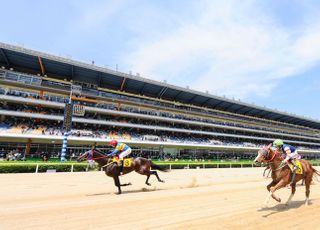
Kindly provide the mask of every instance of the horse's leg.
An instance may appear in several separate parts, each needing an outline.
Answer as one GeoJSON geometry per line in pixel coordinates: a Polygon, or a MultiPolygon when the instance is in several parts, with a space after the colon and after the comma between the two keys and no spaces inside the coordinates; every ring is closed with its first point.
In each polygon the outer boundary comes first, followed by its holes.
{"type": "Polygon", "coordinates": [[[265,177],[265,174],[268,169],[268,168],[269,167],[265,168],[263,173],[263,177],[265,177]]]}
{"type": "Polygon", "coordinates": [[[291,200],[295,193],[296,189],[296,184],[292,184],[291,187],[291,193],[286,203],[284,204],[286,205],[290,205],[288,204],[292,201],[291,200]]]}
{"type": "Polygon", "coordinates": [[[267,175],[267,179],[268,178],[272,170],[270,169],[267,175]]]}
{"type": "Polygon", "coordinates": [[[264,203],[265,206],[267,206],[269,202],[271,197],[272,197],[279,202],[281,202],[281,199],[275,196],[274,192],[279,189],[285,186],[286,184],[286,183],[282,178],[275,186],[271,187],[270,188],[269,194],[268,195],[264,203]]]}
{"type": "Polygon", "coordinates": [[[113,177],[115,185],[116,186],[118,187],[118,194],[121,194],[121,187],[120,183],[119,178],[120,177],[116,176],[114,177],[113,177]]]}
{"type": "Polygon", "coordinates": [[[122,184],[121,185],[120,180],[118,176],[119,184],[119,186],[128,186],[133,184],[129,182],[130,183],[126,183],[122,184]]]}
{"type": "Polygon", "coordinates": [[[160,179],[160,177],[158,175],[157,171],[149,171],[156,176],[158,181],[164,183],[165,181],[160,179]]]}
{"type": "Polygon", "coordinates": [[[148,176],[147,174],[147,178],[145,183],[149,186],[151,186],[151,185],[148,181],[150,177],[150,173],[148,176]]]}
{"type": "Polygon", "coordinates": [[[310,187],[312,180],[313,175],[311,174],[312,175],[307,175],[305,179],[305,185],[306,189],[305,193],[306,197],[305,204],[307,207],[309,203],[310,187]]]}
{"type": "Polygon", "coordinates": [[[135,172],[141,175],[143,175],[147,176],[147,178],[145,182],[146,185],[151,186],[150,182],[149,184],[149,179],[151,174],[150,169],[150,165],[148,166],[141,167],[141,163],[137,164],[140,166],[134,168],[135,172]]]}
{"type": "Polygon", "coordinates": [[[148,181],[150,177],[151,174],[156,176],[158,181],[163,183],[166,181],[161,180],[157,173],[157,171],[151,171],[147,172],[144,172],[140,174],[147,175],[147,177],[146,184],[150,186],[151,185],[148,181]]]}
{"type": "Polygon", "coordinates": [[[120,184],[120,186],[129,186],[133,184],[129,182],[130,183],[120,184]]]}
{"type": "MultiPolygon", "coordinates": [[[[267,184],[267,189],[270,193],[270,188],[276,184],[278,182],[273,181],[268,185],[267,184]]],[[[282,201],[274,195],[272,193],[272,198],[279,202],[282,201]]]]}

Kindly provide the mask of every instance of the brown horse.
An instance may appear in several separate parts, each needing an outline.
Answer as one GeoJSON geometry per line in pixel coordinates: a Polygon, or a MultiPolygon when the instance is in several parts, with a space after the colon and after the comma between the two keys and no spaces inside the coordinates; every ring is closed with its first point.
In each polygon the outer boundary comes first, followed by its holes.
{"type": "MultiPolygon", "coordinates": [[[[120,173],[120,168],[117,163],[118,162],[113,162],[113,159],[105,155],[97,149],[93,149],[86,152],[77,158],[78,161],[89,160],[89,159],[93,160],[97,162],[100,168],[104,170],[106,175],[112,177],[116,186],[118,187],[118,194],[121,194],[121,186],[126,186],[131,185],[131,183],[121,184],[119,179],[120,173]]],[[[150,175],[155,175],[160,183],[165,181],[161,180],[156,171],[150,169],[156,169],[162,171],[167,171],[167,169],[164,169],[159,166],[155,164],[150,160],[142,157],[138,157],[133,159],[131,166],[123,168],[123,175],[134,171],[142,175],[146,175],[147,178],[145,183],[150,186],[151,184],[148,182],[150,175]]]]}
{"type": "MultiPolygon", "coordinates": [[[[258,151],[258,155],[255,159],[255,163],[268,163],[272,171],[271,178],[272,176],[272,181],[268,186],[267,184],[267,189],[269,193],[264,203],[265,206],[267,206],[271,197],[277,201],[281,203],[281,199],[274,194],[276,190],[284,187],[290,183],[293,174],[291,170],[288,165],[282,163],[283,159],[278,151],[271,149],[271,144],[266,146],[262,149],[258,151]]],[[[291,185],[291,194],[287,200],[286,205],[288,205],[295,193],[296,189],[296,184],[299,180],[304,179],[305,181],[306,192],[305,193],[306,196],[305,205],[308,205],[310,192],[310,186],[315,172],[320,177],[320,173],[315,169],[312,166],[308,161],[304,160],[300,160],[303,170],[303,174],[296,174],[293,182],[291,185]]]]}
{"type": "MultiPolygon", "coordinates": [[[[268,164],[266,168],[265,168],[263,173],[263,177],[265,177],[265,173],[268,171],[266,178],[268,178],[272,170],[269,164],[268,164]]],[[[304,177],[301,182],[302,187],[304,184],[304,177]]]]}

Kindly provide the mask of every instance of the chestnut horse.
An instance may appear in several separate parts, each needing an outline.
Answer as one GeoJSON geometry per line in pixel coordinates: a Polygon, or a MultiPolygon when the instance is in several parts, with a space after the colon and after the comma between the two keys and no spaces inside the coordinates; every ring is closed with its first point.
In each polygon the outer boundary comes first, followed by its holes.
{"type": "MultiPolygon", "coordinates": [[[[126,186],[131,185],[131,183],[121,184],[119,179],[120,173],[120,168],[116,162],[114,162],[112,157],[108,157],[97,149],[93,149],[86,152],[78,157],[77,161],[89,160],[93,160],[97,162],[100,168],[104,170],[106,175],[112,177],[116,186],[118,187],[118,194],[121,194],[121,186],[126,186]]],[[[160,183],[165,181],[161,180],[156,171],[150,169],[156,169],[162,171],[167,171],[167,169],[164,169],[159,166],[155,164],[150,160],[142,157],[138,157],[133,159],[131,166],[123,168],[123,175],[134,171],[142,175],[146,175],[147,178],[145,183],[150,186],[151,184],[148,182],[150,175],[155,175],[160,183]]]]}
{"type": "MultiPolygon", "coordinates": [[[[280,203],[282,200],[275,195],[275,191],[286,186],[291,182],[292,172],[288,165],[282,163],[283,159],[278,151],[272,149],[271,144],[265,147],[258,151],[258,155],[255,159],[255,163],[268,163],[272,171],[271,177],[272,181],[268,186],[267,184],[267,189],[269,193],[264,203],[265,206],[267,206],[269,202],[271,197],[280,203]]],[[[308,205],[309,199],[310,189],[310,185],[315,174],[320,176],[320,173],[315,169],[312,166],[308,161],[302,159],[300,162],[302,166],[303,170],[303,174],[296,174],[293,182],[291,185],[291,193],[286,203],[288,205],[295,193],[296,189],[296,184],[299,180],[304,179],[305,181],[306,192],[305,193],[306,196],[305,205],[308,205]]]]}

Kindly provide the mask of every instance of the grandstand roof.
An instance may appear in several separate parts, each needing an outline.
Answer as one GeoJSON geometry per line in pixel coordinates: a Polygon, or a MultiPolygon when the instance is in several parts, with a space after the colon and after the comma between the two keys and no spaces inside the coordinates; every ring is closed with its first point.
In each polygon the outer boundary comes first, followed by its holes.
{"type": "Polygon", "coordinates": [[[95,85],[99,87],[128,92],[141,95],[145,95],[151,97],[158,98],[190,104],[236,113],[268,119],[300,125],[307,126],[318,129],[320,129],[320,121],[317,120],[283,112],[247,103],[213,95],[165,83],[152,80],[138,76],[121,72],[107,68],[81,62],[28,49],[3,43],[0,42],[0,65],[8,68],[12,68],[16,70],[35,74],[46,75],[50,77],[62,80],[66,79],[95,85]]]}

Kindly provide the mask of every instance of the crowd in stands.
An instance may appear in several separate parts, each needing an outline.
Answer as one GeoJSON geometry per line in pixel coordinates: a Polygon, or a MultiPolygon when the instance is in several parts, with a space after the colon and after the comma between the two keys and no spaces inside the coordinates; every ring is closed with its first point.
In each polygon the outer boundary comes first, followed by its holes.
{"type": "Polygon", "coordinates": [[[3,149],[0,152],[0,159],[10,161],[25,160],[25,158],[24,153],[20,150],[19,152],[19,149],[14,149],[7,152],[3,149]]]}
{"type": "MultiPolygon", "coordinates": [[[[95,113],[86,113],[84,118],[105,121],[110,121],[119,123],[138,124],[145,125],[156,129],[157,127],[178,129],[186,131],[190,130],[190,134],[195,130],[200,131],[220,133],[244,135],[248,135],[247,132],[240,130],[234,130],[218,128],[214,129],[204,126],[200,127],[196,125],[188,124],[158,121],[156,120],[143,120],[135,118],[127,118],[95,113]]],[[[21,130],[21,133],[32,134],[57,135],[62,135],[61,125],[56,125],[60,121],[50,122],[55,124],[52,127],[44,122],[45,126],[40,126],[41,122],[34,123],[34,121],[27,118],[19,118],[18,120],[10,123],[11,129],[7,130],[10,133],[20,133],[19,130],[21,130]]],[[[63,112],[62,109],[56,109],[39,106],[32,106],[24,104],[17,104],[2,102],[0,104],[0,109],[12,111],[19,111],[23,112],[53,115],[58,115],[62,116],[63,112]]],[[[86,132],[86,127],[80,124],[75,124],[74,128],[71,134],[73,136],[80,136],[98,138],[103,138],[108,135],[103,131],[106,127],[98,126],[99,127],[94,126],[86,132]]],[[[249,133],[249,136],[264,137],[270,136],[262,133],[249,133]]],[[[195,141],[183,140],[182,142],[195,143],[195,141]]],[[[1,125],[5,127],[6,123],[1,125]]],[[[128,139],[125,135],[124,139],[128,139]]],[[[176,134],[173,139],[176,139],[176,134]]],[[[176,140],[173,142],[180,142],[176,140]]]]}
{"type": "MultiPolygon", "coordinates": [[[[199,116],[188,116],[184,114],[164,111],[158,110],[153,110],[143,109],[136,107],[120,106],[119,108],[116,104],[108,103],[100,103],[80,102],[83,104],[89,106],[107,109],[125,111],[133,113],[137,113],[163,117],[179,119],[202,122],[234,127],[251,128],[260,130],[273,131],[291,134],[308,136],[312,136],[314,132],[306,127],[298,127],[294,125],[285,123],[281,124],[281,128],[278,127],[273,123],[266,120],[256,121],[251,117],[251,121],[248,117],[238,118],[235,120],[226,119],[230,118],[235,117],[229,114],[220,113],[212,114],[219,117],[216,117],[220,119],[208,118],[202,118],[199,116]],[[242,123],[247,120],[249,122],[242,123]],[[303,133],[300,131],[305,130],[303,133]]],[[[23,97],[39,99],[40,98],[39,94],[32,92],[25,92],[23,91],[4,88],[0,88],[0,94],[23,97]]],[[[64,103],[68,101],[68,98],[62,96],[50,95],[45,94],[42,99],[64,103]]],[[[198,113],[208,115],[208,110],[203,110],[198,113]]],[[[190,111],[190,107],[187,107],[182,110],[179,111],[190,111]]],[[[114,97],[116,94],[106,93],[110,97],[114,97]]],[[[164,108],[170,107],[168,102],[164,108]]]]}
{"type": "MultiPolygon", "coordinates": [[[[212,136],[189,133],[185,133],[162,131],[146,130],[134,128],[123,128],[119,127],[103,126],[95,124],[79,123],[74,123],[71,131],[69,135],[73,137],[98,138],[105,139],[117,139],[125,141],[127,140],[140,141],[165,142],[172,143],[194,144],[211,145],[243,146],[244,147],[261,147],[266,143],[262,140],[257,140],[253,139],[248,141],[234,137],[216,136],[212,136]]],[[[62,136],[64,132],[62,129],[62,121],[53,121],[34,119],[13,117],[11,118],[7,117],[4,121],[0,123],[0,133],[22,134],[39,135],[62,136]]],[[[313,145],[298,145],[302,148],[307,149],[319,149],[320,143],[319,146],[313,145]]]]}

